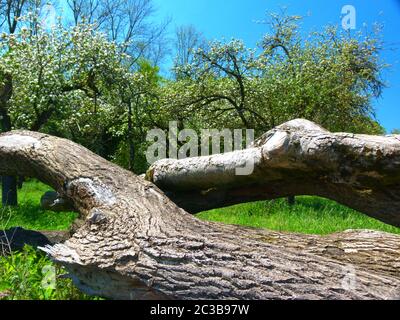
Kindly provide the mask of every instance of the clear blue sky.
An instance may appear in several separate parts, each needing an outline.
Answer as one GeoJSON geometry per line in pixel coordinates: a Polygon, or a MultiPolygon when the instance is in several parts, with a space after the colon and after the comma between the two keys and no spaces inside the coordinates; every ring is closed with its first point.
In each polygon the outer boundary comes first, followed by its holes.
{"type": "Polygon", "coordinates": [[[171,32],[179,25],[192,24],[209,39],[227,39],[236,38],[244,40],[248,47],[255,47],[266,30],[266,26],[254,22],[258,20],[262,20],[265,16],[265,12],[277,12],[283,7],[287,7],[288,14],[309,15],[304,21],[303,26],[304,30],[318,30],[326,24],[341,24],[341,10],[344,5],[353,5],[356,9],[357,29],[362,28],[365,22],[369,27],[375,22],[383,23],[385,27],[383,32],[386,49],[382,56],[383,60],[392,66],[383,76],[389,87],[384,90],[383,97],[375,103],[378,119],[388,132],[395,128],[400,128],[400,0],[350,0],[346,1],[330,0],[206,0],[154,0],[159,12],[160,19],[166,16],[172,17],[171,32]]]}

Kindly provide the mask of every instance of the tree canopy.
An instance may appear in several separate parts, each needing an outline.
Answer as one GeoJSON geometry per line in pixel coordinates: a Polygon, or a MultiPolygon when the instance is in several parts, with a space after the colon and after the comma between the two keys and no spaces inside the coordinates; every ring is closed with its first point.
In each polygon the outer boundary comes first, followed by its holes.
{"type": "Polygon", "coordinates": [[[255,128],[260,132],[267,130],[285,121],[296,118],[304,118],[312,120],[334,131],[345,131],[369,133],[380,133],[384,131],[376,121],[374,115],[373,101],[380,96],[384,84],[381,78],[381,71],[385,66],[379,59],[381,44],[377,36],[361,34],[354,37],[331,26],[320,32],[314,32],[305,38],[299,33],[298,16],[287,16],[271,15],[270,32],[265,35],[259,44],[259,48],[250,49],[240,40],[232,40],[226,43],[218,41],[210,42],[206,48],[193,48],[193,61],[177,66],[179,74],[186,75],[164,87],[165,106],[171,108],[174,115],[179,108],[179,115],[189,122],[196,116],[215,127],[243,126],[255,128]],[[168,101],[177,101],[170,105],[168,101]]]}
{"type": "MultiPolygon", "coordinates": [[[[60,18],[51,28],[41,22],[40,10],[28,10],[42,6],[40,1],[15,1],[11,11],[7,10],[8,2],[2,2],[2,8],[6,14],[1,24],[2,30],[0,45],[0,108],[3,132],[13,129],[26,129],[45,132],[69,138],[84,145],[97,153],[134,171],[143,172],[148,167],[144,155],[147,144],[145,132],[155,127],[167,130],[169,121],[177,120],[180,128],[250,128],[262,133],[284,122],[297,118],[306,118],[334,131],[380,134],[384,130],[375,119],[374,100],[380,96],[384,85],[381,73],[386,66],[380,60],[381,42],[376,33],[360,33],[352,35],[333,26],[305,35],[300,30],[301,17],[272,14],[269,18],[269,29],[256,48],[248,48],[241,39],[206,41],[203,35],[192,26],[181,26],[176,31],[176,40],[171,43],[176,58],[170,76],[160,76],[160,66],[142,49],[161,45],[164,26],[148,25],[154,8],[150,0],[118,1],[114,3],[105,0],[87,1],[68,1],[74,20],[68,22],[60,18]],[[129,10],[123,10],[129,2],[129,10]],[[134,25],[124,24],[128,20],[134,25]]],[[[169,47],[164,42],[163,51],[167,52],[169,47]]]]}

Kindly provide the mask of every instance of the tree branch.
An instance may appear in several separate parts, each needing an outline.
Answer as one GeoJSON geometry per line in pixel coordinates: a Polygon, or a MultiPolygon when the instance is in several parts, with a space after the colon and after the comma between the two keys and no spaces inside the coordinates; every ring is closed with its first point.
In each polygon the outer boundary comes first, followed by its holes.
{"type": "MultiPolygon", "coordinates": [[[[87,293],[118,299],[146,299],[161,298],[184,299],[393,299],[399,295],[400,280],[393,272],[398,264],[400,254],[398,236],[381,233],[361,232],[324,238],[285,234],[200,221],[175,205],[153,184],[111,163],[70,141],[34,132],[16,131],[0,135],[0,174],[17,174],[36,177],[50,185],[62,195],[69,199],[86,220],[83,226],[67,242],[44,249],[54,260],[67,268],[76,285],[87,293]],[[353,266],[356,285],[347,287],[349,261],[353,266]],[[335,257],[341,249],[350,260],[335,257]],[[375,256],[378,260],[375,267],[370,262],[375,256]],[[377,243],[376,251],[371,247],[371,243],[377,243]]],[[[391,155],[392,166],[398,159],[391,150],[398,145],[396,138],[375,138],[364,138],[366,149],[379,140],[383,157],[391,155]]],[[[275,138],[275,154],[272,149],[271,140],[266,138],[265,150],[270,150],[268,156],[278,156],[284,150],[275,138]]],[[[383,160],[377,171],[382,172],[389,169],[389,164],[383,160]]],[[[356,138],[342,136],[342,140],[352,139],[356,138]]],[[[318,132],[318,136],[323,137],[325,133],[318,132]]]]}

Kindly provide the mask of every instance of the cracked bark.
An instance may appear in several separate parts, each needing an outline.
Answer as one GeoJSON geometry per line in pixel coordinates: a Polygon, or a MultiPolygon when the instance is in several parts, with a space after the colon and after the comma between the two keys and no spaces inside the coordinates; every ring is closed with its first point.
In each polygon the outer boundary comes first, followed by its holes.
{"type": "MultiPolygon", "coordinates": [[[[23,131],[0,134],[0,174],[16,174],[38,178],[51,186],[64,197],[70,200],[85,219],[85,223],[66,243],[44,248],[46,252],[57,262],[66,267],[77,286],[87,293],[118,299],[152,299],[156,298],[175,299],[395,299],[400,297],[400,280],[398,272],[400,255],[398,236],[378,232],[356,231],[325,237],[280,233],[200,221],[173,203],[157,186],[111,163],[70,141],[38,133],[23,131]],[[348,265],[352,265],[356,276],[354,286],[345,286],[348,276],[348,265]]],[[[394,149],[394,138],[377,138],[365,137],[365,139],[388,139],[380,146],[384,152],[394,149]]],[[[283,148],[275,154],[268,148],[270,157],[284,155],[283,148]]],[[[279,130],[275,129],[265,140],[266,145],[279,130]]],[[[153,177],[158,177],[157,170],[153,169],[153,177]]],[[[277,169],[278,178],[284,172],[277,169]]],[[[299,161],[299,172],[304,165],[299,161]]],[[[393,175],[391,181],[393,186],[396,180],[393,175]]],[[[393,157],[393,169],[397,160],[393,157]]],[[[389,211],[388,217],[394,217],[389,211]]]]}

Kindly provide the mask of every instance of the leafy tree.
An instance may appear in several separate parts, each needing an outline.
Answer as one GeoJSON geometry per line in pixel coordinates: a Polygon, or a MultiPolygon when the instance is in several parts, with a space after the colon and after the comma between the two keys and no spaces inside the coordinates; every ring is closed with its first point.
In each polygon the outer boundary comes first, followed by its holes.
{"type": "Polygon", "coordinates": [[[241,41],[233,41],[227,44],[216,42],[210,43],[209,49],[200,48],[195,51],[192,63],[177,67],[176,73],[181,74],[181,78],[165,87],[163,98],[168,108],[168,101],[172,102],[172,114],[179,114],[182,118],[189,119],[194,112],[203,119],[211,125],[221,126],[222,123],[227,123],[231,126],[241,125],[247,127],[251,127],[251,121],[255,118],[264,120],[250,104],[251,99],[255,98],[251,79],[259,78],[261,74],[255,66],[255,52],[246,48],[241,41]]]}
{"type": "Polygon", "coordinates": [[[2,51],[6,53],[0,57],[1,71],[5,78],[12,79],[13,94],[8,103],[7,112],[13,128],[23,128],[35,131],[41,130],[47,123],[53,117],[59,120],[72,121],[81,114],[83,110],[95,117],[102,110],[102,91],[112,79],[115,73],[124,72],[121,66],[123,56],[116,45],[107,41],[102,34],[93,32],[91,25],[79,25],[69,30],[63,28],[61,24],[49,32],[39,27],[35,32],[24,27],[16,34],[3,36],[2,51]]]}
{"type": "Polygon", "coordinates": [[[114,92],[116,93],[115,100],[122,108],[120,116],[123,120],[119,124],[115,124],[110,129],[115,137],[121,138],[114,159],[116,162],[134,172],[141,173],[147,169],[147,164],[145,159],[146,141],[146,132],[155,126],[157,121],[158,105],[158,88],[162,80],[159,74],[159,68],[152,65],[149,61],[141,59],[137,64],[134,72],[125,75],[125,79],[117,80],[114,92]]]}
{"type": "Polygon", "coordinates": [[[37,23],[39,16],[32,14],[22,19],[26,26],[34,26],[36,28],[22,27],[14,34],[3,34],[0,44],[0,110],[3,130],[24,129],[47,132],[72,139],[86,146],[106,158],[111,158],[118,148],[120,137],[114,133],[123,125],[128,113],[126,101],[133,102],[133,97],[139,95],[141,100],[144,93],[138,90],[147,86],[141,83],[147,81],[149,71],[144,72],[144,63],[139,63],[137,69],[132,68],[131,59],[116,42],[110,42],[104,34],[96,31],[96,25],[80,24],[71,28],[65,28],[61,21],[49,31],[37,23]]]}
{"type": "Polygon", "coordinates": [[[293,118],[306,118],[322,125],[333,131],[346,131],[370,133],[382,133],[383,130],[375,120],[372,100],[380,95],[384,85],[380,78],[381,71],[385,66],[379,60],[380,42],[375,36],[358,34],[357,37],[352,37],[334,27],[328,27],[322,32],[314,32],[308,37],[302,39],[298,27],[299,16],[272,15],[270,22],[270,32],[263,37],[259,49],[247,49],[241,40],[233,40],[227,43],[212,41],[208,47],[197,49],[192,62],[178,68],[178,72],[186,76],[164,87],[164,105],[171,110],[171,116],[177,114],[188,123],[195,122],[220,127],[242,126],[254,128],[261,132],[293,118]]]}

